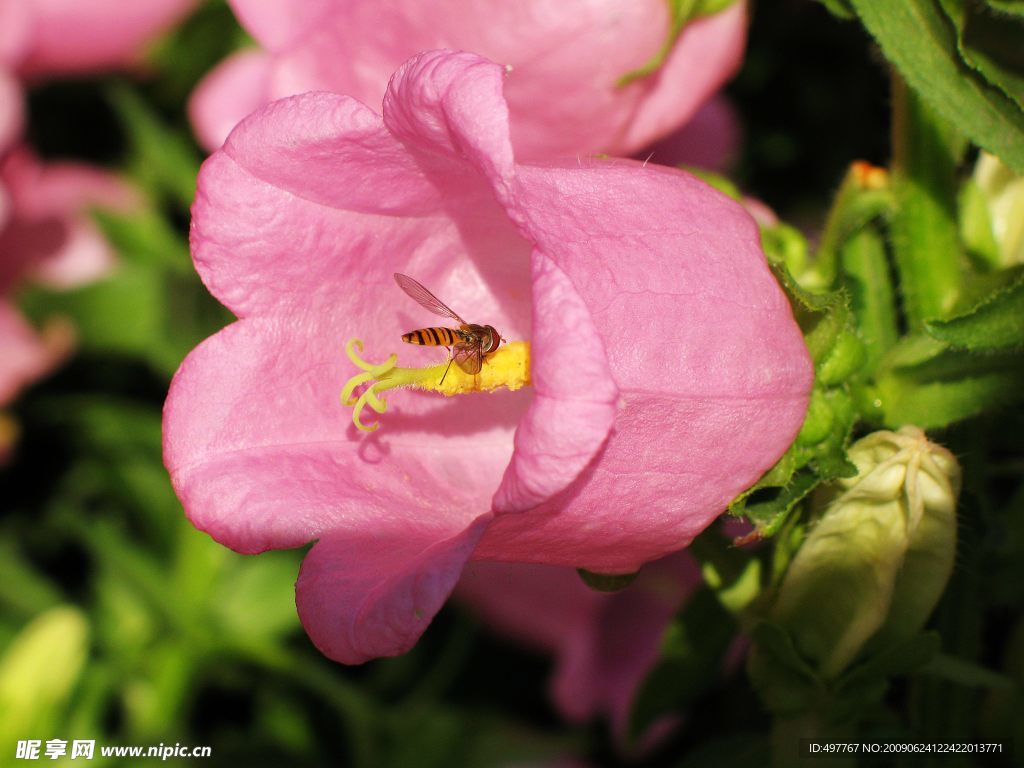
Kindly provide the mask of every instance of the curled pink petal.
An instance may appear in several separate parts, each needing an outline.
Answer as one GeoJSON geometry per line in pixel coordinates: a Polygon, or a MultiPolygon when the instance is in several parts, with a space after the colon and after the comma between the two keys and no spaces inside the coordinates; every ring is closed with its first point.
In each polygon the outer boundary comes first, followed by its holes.
{"type": "Polygon", "coordinates": [[[344,663],[357,664],[379,656],[394,656],[405,652],[413,646],[452,591],[476,543],[492,516],[484,514],[461,531],[403,526],[393,530],[381,525],[333,532],[319,541],[305,559],[296,585],[297,607],[302,621],[315,645],[326,655],[344,663]]]}
{"type": "Polygon", "coordinates": [[[531,373],[536,394],[516,433],[515,450],[494,499],[495,510],[505,512],[521,512],[536,506],[569,486],[602,446],[614,422],[618,406],[618,395],[600,338],[586,306],[564,273],[544,253],[535,252],[533,258],[534,335],[532,340],[531,373]],[[550,316],[559,317],[559,324],[544,322],[550,316]],[[571,337],[566,335],[565,328],[573,328],[571,337]]]}
{"type": "MultiPolygon", "coordinates": [[[[496,3],[491,0],[441,0],[428,5],[412,0],[391,3],[385,15],[374,0],[306,0],[294,3],[235,0],[231,3],[241,23],[266,50],[271,62],[268,72],[260,72],[267,101],[312,90],[326,90],[349,95],[368,105],[378,105],[392,72],[419,51],[444,48],[471,51],[509,68],[505,94],[511,118],[513,144],[519,158],[598,153],[628,154],[681,126],[738,68],[745,42],[746,4],[741,0],[720,13],[689,23],[657,73],[622,86],[623,76],[650,61],[668,36],[669,12],[664,0],[524,0],[496,3]]],[[[241,120],[252,105],[239,103],[232,119],[227,117],[230,106],[205,100],[192,116],[208,149],[221,145],[227,131],[212,131],[212,125],[228,126],[241,120]]]]}
{"type": "MultiPolygon", "coordinates": [[[[780,457],[801,426],[813,374],[802,336],[760,250],[758,228],[741,206],[686,173],[636,162],[589,159],[523,164],[514,157],[502,89],[507,70],[470,54],[433,50],[402,65],[389,87],[383,117],[351,98],[320,92],[283,99],[250,115],[203,166],[193,213],[192,246],[197,269],[210,290],[241,319],[191,352],[172,383],[163,418],[165,462],[191,521],[220,541],[245,553],[319,540],[315,610],[302,609],[321,648],[350,661],[406,647],[422,630],[421,618],[404,610],[408,586],[441,568],[439,596],[466,559],[566,565],[610,573],[631,572],[686,545],[780,457]],[[439,322],[394,285],[396,271],[419,279],[469,322],[492,324],[507,340],[531,340],[532,388],[443,398],[429,392],[390,391],[378,433],[358,433],[337,394],[354,369],[344,354],[345,341],[358,336],[367,360],[382,361],[400,346],[403,331],[439,322]],[[373,589],[386,619],[361,632],[364,590],[373,589]],[[365,548],[369,582],[361,583],[334,555],[362,564],[365,548]]],[[[437,347],[400,347],[403,366],[438,364],[445,356],[437,347]]]]}

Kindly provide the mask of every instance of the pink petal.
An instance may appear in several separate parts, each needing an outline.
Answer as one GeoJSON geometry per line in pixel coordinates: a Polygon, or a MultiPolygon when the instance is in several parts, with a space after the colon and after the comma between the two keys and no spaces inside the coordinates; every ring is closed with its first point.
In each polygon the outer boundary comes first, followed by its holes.
{"type": "Polygon", "coordinates": [[[541,503],[570,485],[602,446],[614,422],[618,406],[618,395],[597,330],[586,306],[564,273],[543,253],[535,252],[533,259],[533,279],[534,333],[531,349],[531,370],[534,398],[516,433],[515,452],[494,498],[494,509],[500,512],[522,512],[541,503]],[[546,317],[558,317],[558,323],[545,322],[546,317]]]}
{"type": "MultiPolygon", "coordinates": [[[[412,149],[439,155],[463,167],[467,161],[486,178],[500,199],[505,199],[514,173],[513,151],[509,135],[509,115],[502,92],[503,70],[493,63],[472,54],[447,51],[429,51],[409,59],[393,76],[384,99],[384,123],[392,134],[412,149]]],[[[446,166],[442,171],[451,172],[446,166]]]]}
{"type": "MultiPolygon", "coordinates": [[[[482,540],[477,558],[562,563],[607,572],[630,572],[649,559],[683,547],[715,518],[736,494],[754,482],[783,453],[801,426],[813,373],[803,342],[788,304],[761,255],[756,225],[739,205],[686,174],[654,166],[597,162],[584,166],[519,167],[514,198],[524,228],[542,250],[551,256],[582,298],[598,330],[621,403],[614,430],[599,456],[566,492],[525,515],[501,515],[482,540]],[[565,200],[573,200],[572,217],[564,215],[565,200]]],[[[539,315],[535,335],[542,334],[539,315]]]]}
{"type": "Polygon", "coordinates": [[[586,587],[575,569],[554,566],[479,562],[469,563],[455,592],[457,598],[470,606],[491,628],[536,648],[554,654],[557,662],[551,685],[553,697],[560,712],[570,720],[583,721],[601,714],[612,719],[617,734],[624,738],[628,714],[639,687],[657,661],[661,639],[671,620],[701,582],[700,571],[688,553],[678,553],[645,567],[631,586],[614,594],[600,594],[586,587]]]}
{"type": "Polygon", "coordinates": [[[50,371],[67,353],[70,343],[66,327],[61,324],[53,326],[52,331],[40,336],[7,301],[0,301],[0,347],[4,351],[0,358],[0,406],[4,406],[13,400],[23,388],[50,371]]]}
{"type": "Polygon", "coordinates": [[[296,42],[303,36],[319,27],[338,4],[335,0],[305,0],[298,2],[291,0],[228,0],[240,22],[250,34],[272,50],[277,50],[296,42]]]}
{"type": "Polygon", "coordinates": [[[303,315],[239,321],[203,343],[187,357],[172,382],[164,413],[164,461],[192,523],[229,547],[247,553],[302,545],[313,539],[381,523],[462,530],[490,507],[490,498],[511,453],[512,432],[526,401],[524,393],[506,393],[463,400],[398,395],[387,412],[388,429],[369,437],[354,430],[349,411],[339,404],[339,391],[354,369],[343,353],[343,340],[352,333],[347,317],[340,315],[315,318],[303,315]]]}
{"type": "MultiPolygon", "coordinates": [[[[382,126],[380,118],[355,101],[329,94],[309,94],[275,103],[243,122],[201,169],[193,215],[192,247],[197,269],[212,293],[239,316],[320,307],[374,320],[348,330],[364,339],[370,349],[389,349],[405,322],[424,324],[425,318],[412,302],[394,303],[400,295],[391,276],[396,271],[410,273],[453,304],[464,317],[487,319],[511,339],[528,336],[530,310],[521,299],[529,295],[528,243],[523,240],[478,174],[447,159],[416,158],[382,126]],[[395,310],[405,319],[395,323],[395,310]]],[[[431,354],[409,350],[411,356],[431,354]]]]}
{"type": "Polygon", "coordinates": [[[637,154],[637,159],[664,165],[687,165],[726,173],[736,160],[741,140],[739,119],[733,106],[726,97],[718,95],[706,102],[687,124],[637,154]]]}
{"type": "Polygon", "coordinates": [[[30,0],[33,19],[33,43],[22,69],[33,75],[84,72],[118,67],[134,61],[144,44],[191,11],[196,0],[148,0],[144,2],[126,3],[121,0],[91,0],[87,3],[76,0],[30,0]]]}
{"type": "Polygon", "coordinates": [[[723,11],[688,24],[661,69],[651,78],[635,85],[649,90],[636,113],[625,125],[625,132],[610,153],[626,155],[631,154],[655,138],[662,138],[695,114],[700,106],[739,70],[746,41],[747,9],[745,0],[739,0],[723,11]]]}
{"type": "Polygon", "coordinates": [[[600,610],[607,597],[586,587],[575,569],[559,566],[475,561],[467,564],[455,592],[456,599],[468,606],[493,629],[539,651],[558,653],[573,642],[571,638],[597,623],[600,610]]]}
{"type": "Polygon", "coordinates": [[[242,24],[275,58],[267,98],[278,98],[311,90],[328,90],[352,96],[370,106],[378,104],[391,74],[407,58],[423,50],[443,48],[469,50],[510,68],[506,91],[517,154],[521,158],[597,152],[627,154],[680,126],[738,67],[745,39],[746,9],[742,0],[723,12],[688,25],[660,72],[621,88],[616,83],[626,73],[646,63],[662,45],[667,32],[668,12],[663,0],[636,0],[626,4],[611,0],[526,0],[496,5],[488,0],[444,0],[426,5],[408,0],[392,4],[382,17],[378,3],[367,0],[319,0],[298,4],[236,0],[232,4],[242,24]]]}
{"type": "Polygon", "coordinates": [[[32,21],[30,3],[25,0],[0,0],[0,69],[17,65],[26,54],[31,44],[32,32],[32,21]]]}
{"type": "Polygon", "coordinates": [[[18,83],[9,71],[0,66],[0,157],[22,132],[23,124],[23,102],[21,89],[18,83]]]}
{"type": "Polygon", "coordinates": [[[268,102],[267,92],[269,87],[270,59],[266,54],[253,50],[245,50],[226,59],[207,75],[190,97],[188,107],[189,117],[201,144],[210,151],[219,148],[233,128],[247,115],[268,102]]]}
{"type": "Polygon", "coordinates": [[[327,656],[343,663],[358,664],[376,657],[399,655],[411,648],[451,593],[475,544],[492,517],[484,513],[464,529],[419,528],[411,524],[402,525],[376,524],[334,533],[320,539],[305,558],[296,587],[297,608],[301,619],[315,645],[327,656]]]}
{"type": "Polygon", "coordinates": [[[0,286],[8,290],[27,273],[58,288],[66,288],[86,283],[107,273],[114,263],[113,250],[85,214],[91,206],[127,212],[137,203],[136,192],[108,173],[79,164],[65,163],[42,164],[25,149],[10,154],[0,166],[0,180],[5,184],[10,197],[10,222],[0,233],[0,248],[6,254],[0,269],[0,286]]]}
{"type": "MultiPolygon", "coordinates": [[[[211,291],[243,318],[193,351],[174,378],[165,411],[165,461],[192,522],[232,547],[248,552],[318,540],[327,554],[356,539],[385,564],[370,577],[391,635],[375,620],[368,646],[347,638],[338,648],[326,644],[359,628],[359,584],[348,570],[339,579],[341,614],[309,613],[320,643],[338,657],[359,659],[404,647],[423,628],[394,583],[408,584],[454,542],[458,557],[439,556],[447,579],[467,557],[569,565],[622,573],[685,545],[783,453],[801,423],[813,374],[801,334],[760,250],[758,228],[739,205],[683,172],[636,163],[587,160],[515,166],[501,96],[502,69],[467,54],[432,52],[415,57],[392,80],[383,120],[354,100],[316,92],[277,102],[247,118],[202,168],[191,237],[197,267],[211,291]],[[435,321],[393,285],[392,272],[413,274],[472,321],[491,322],[508,338],[532,338],[534,391],[448,399],[412,392],[392,392],[385,430],[368,437],[356,434],[336,396],[353,370],[341,352],[346,338],[364,338],[367,358],[381,360],[397,346],[400,332],[435,321]],[[367,537],[371,530],[413,565],[399,570],[367,537]],[[477,531],[500,481],[495,521],[477,531]]],[[[436,349],[403,350],[403,359],[437,360],[436,349]]]]}

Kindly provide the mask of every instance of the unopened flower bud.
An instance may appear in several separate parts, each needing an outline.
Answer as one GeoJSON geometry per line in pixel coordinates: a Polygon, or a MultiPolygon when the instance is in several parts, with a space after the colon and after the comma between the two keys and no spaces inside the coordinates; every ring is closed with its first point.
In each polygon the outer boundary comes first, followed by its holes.
{"type": "Polygon", "coordinates": [[[972,177],[977,189],[979,201],[984,204],[996,252],[997,266],[1008,267],[1024,263],[1024,177],[1016,174],[996,157],[981,151],[972,177]]]}
{"type": "Polygon", "coordinates": [[[953,566],[956,540],[955,508],[960,484],[960,469],[952,453],[928,441],[921,429],[907,426],[896,432],[878,431],[853,444],[848,454],[859,470],[855,477],[838,481],[837,494],[796,555],[782,583],[771,619],[788,631],[801,655],[826,679],[836,679],[862,651],[886,646],[910,638],[923,627],[946,585],[953,566]]]}

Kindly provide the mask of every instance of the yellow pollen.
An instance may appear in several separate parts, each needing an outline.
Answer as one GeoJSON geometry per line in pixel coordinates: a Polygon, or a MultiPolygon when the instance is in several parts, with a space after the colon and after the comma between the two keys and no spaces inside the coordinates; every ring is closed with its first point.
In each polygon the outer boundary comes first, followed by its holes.
{"type": "Polygon", "coordinates": [[[363,371],[348,379],[340,395],[343,406],[353,408],[352,417],[354,425],[362,431],[375,431],[380,423],[363,424],[360,417],[366,405],[379,414],[386,412],[387,402],[378,395],[385,390],[402,387],[410,387],[437,392],[446,396],[475,392],[489,392],[502,388],[516,390],[530,383],[530,343],[526,341],[511,341],[485,357],[481,371],[475,375],[464,372],[454,361],[449,368],[448,361],[424,368],[403,368],[397,366],[398,357],[395,353],[382,363],[375,365],[362,359],[359,355],[364,349],[360,339],[350,339],[346,345],[346,356],[363,371]],[[358,386],[370,383],[358,396],[354,394],[358,386]]]}

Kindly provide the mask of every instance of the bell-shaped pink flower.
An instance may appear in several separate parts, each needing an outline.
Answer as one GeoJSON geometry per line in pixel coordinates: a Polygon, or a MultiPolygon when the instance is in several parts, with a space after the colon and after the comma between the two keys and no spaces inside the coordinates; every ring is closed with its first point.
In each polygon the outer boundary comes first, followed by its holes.
{"type": "MultiPolygon", "coordinates": [[[[417,55],[392,77],[381,117],[352,98],[313,92],[275,102],[244,121],[201,169],[192,225],[193,260],[205,284],[240,319],[193,350],[174,377],[164,412],[164,459],[193,524],[238,551],[253,553],[315,541],[296,584],[299,615],[315,643],[327,656],[350,663],[406,651],[424,630],[470,559],[571,565],[605,573],[623,573],[684,547],[785,452],[803,422],[812,376],[809,357],[787,301],[764,261],[756,225],[742,207],[686,173],[636,162],[592,159],[517,164],[512,149],[502,67],[470,54],[441,51],[417,55]],[[369,437],[355,429],[337,397],[355,371],[343,348],[357,334],[368,357],[396,350],[401,332],[438,322],[396,287],[393,272],[414,275],[470,322],[491,324],[508,340],[529,340],[529,389],[444,398],[424,391],[395,392],[381,429],[369,437]]],[[[403,346],[403,359],[438,362],[438,350],[403,346]]]]}
{"type": "Polygon", "coordinates": [[[199,85],[189,109],[199,140],[213,151],[244,116],[272,100],[316,89],[351,95],[368,106],[379,103],[392,72],[409,57],[426,49],[449,48],[474,52],[510,68],[505,88],[513,145],[519,159],[604,152],[616,155],[630,154],[682,125],[738,68],[745,42],[746,0],[739,0],[722,12],[689,22],[657,73],[620,86],[618,81],[653,58],[669,37],[669,3],[661,0],[441,0],[429,3],[407,0],[383,4],[375,0],[229,0],[238,18],[263,49],[244,51],[228,59],[199,85]]]}
{"type": "Polygon", "coordinates": [[[587,587],[574,569],[556,566],[482,562],[468,564],[454,594],[494,629],[530,647],[556,656],[550,690],[557,709],[570,721],[581,722],[596,716],[608,717],[618,738],[625,739],[630,711],[639,688],[656,664],[662,638],[671,620],[702,581],[697,563],[684,551],[647,565],[627,588],[614,593],[599,593],[587,587]]]}

